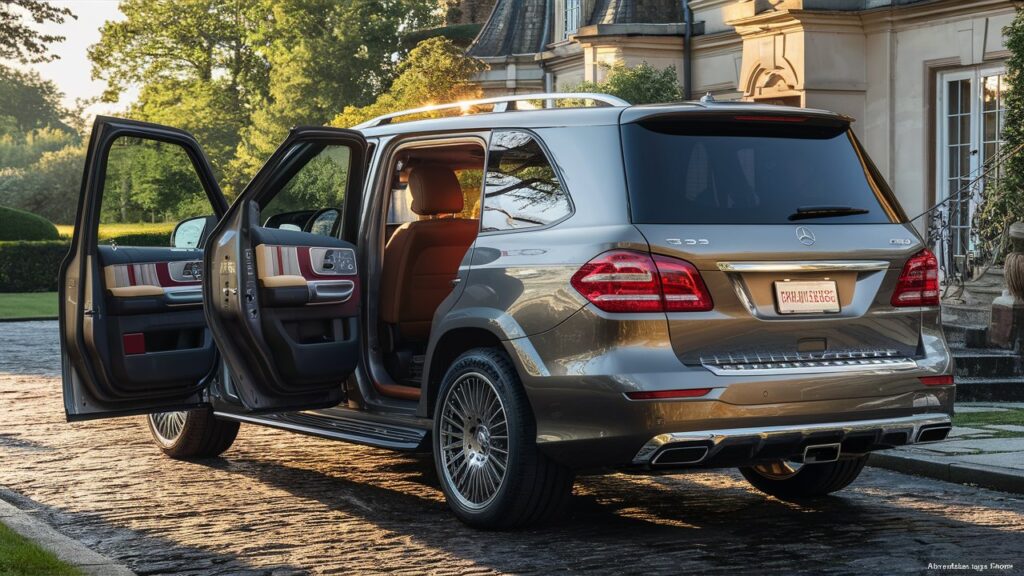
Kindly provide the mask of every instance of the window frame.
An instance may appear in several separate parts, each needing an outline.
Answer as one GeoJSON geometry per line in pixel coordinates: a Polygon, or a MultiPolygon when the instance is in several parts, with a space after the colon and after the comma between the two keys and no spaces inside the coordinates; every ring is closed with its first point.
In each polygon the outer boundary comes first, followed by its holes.
{"type": "MultiPolygon", "coordinates": [[[[1005,76],[1007,72],[1005,63],[993,63],[949,70],[936,74],[935,119],[936,132],[933,144],[936,156],[935,169],[935,203],[943,203],[942,211],[948,219],[951,213],[949,200],[952,194],[949,188],[951,178],[949,157],[950,133],[948,125],[948,92],[950,83],[965,80],[970,81],[970,92],[971,106],[969,114],[969,164],[966,180],[971,181],[981,176],[983,166],[989,159],[985,157],[985,145],[984,124],[985,120],[984,99],[984,79],[994,76],[1005,76]]],[[[975,240],[973,236],[973,220],[979,205],[972,190],[967,193],[968,208],[967,225],[956,228],[968,230],[965,256],[972,259],[977,257],[975,240]]],[[[946,253],[956,245],[952,237],[941,240],[942,256],[951,265],[958,254],[946,253]]],[[[1001,129],[999,133],[997,156],[1001,153],[1005,140],[1001,129]]],[[[978,182],[984,195],[985,178],[978,182]]],[[[996,173],[989,177],[997,180],[1000,174],[996,173]]]]}
{"type": "Polygon", "coordinates": [[[571,35],[575,34],[579,31],[583,6],[582,0],[560,0],[560,24],[559,37],[561,41],[568,41],[571,35]]]}
{"type": "Polygon", "coordinates": [[[560,224],[575,215],[576,210],[574,201],[558,163],[553,160],[554,157],[546,143],[534,130],[523,128],[496,128],[491,130],[488,136],[481,196],[481,204],[480,225],[478,233],[478,237],[513,233],[530,232],[549,229],[560,224]],[[483,226],[483,219],[485,208],[487,185],[487,176],[491,154],[491,142],[495,133],[500,132],[519,132],[526,133],[537,142],[548,163],[557,177],[563,192],[567,198],[569,210],[565,215],[546,224],[503,230],[494,230],[484,231],[483,226]]]}

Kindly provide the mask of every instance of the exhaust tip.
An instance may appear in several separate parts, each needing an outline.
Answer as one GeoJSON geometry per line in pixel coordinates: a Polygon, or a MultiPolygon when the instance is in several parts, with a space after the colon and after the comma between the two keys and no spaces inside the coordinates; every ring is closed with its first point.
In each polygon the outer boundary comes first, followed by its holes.
{"type": "Polygon", "coordinates": [[[919,432],[916,442],[918,443],[935,442],[945,440],[951,431],[951,426],[947,424],[940,424],[942,425],[924,426],[919,432]]]}
{"type": "Polygon", "coordinates": [[[657,466],[670,466],[691,464],[695,464],[704,460],[708,453],[708,447],[703,445],[697,445],[695,446],[670,446],[660,451],[652,460],[650,465],[657,466]]]}
{"type": "Polygon", "coordinates": [[[810,445],[805,448],[803,458],[804,464],[834,462],[838,460],[841,450],[841,444],[837,443],[832,444],[810,445]]]}

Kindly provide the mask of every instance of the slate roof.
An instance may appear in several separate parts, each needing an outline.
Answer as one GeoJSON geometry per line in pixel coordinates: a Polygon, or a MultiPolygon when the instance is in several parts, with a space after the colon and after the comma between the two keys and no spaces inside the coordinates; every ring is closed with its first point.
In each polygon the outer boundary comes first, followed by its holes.
{"type": "Polygon", "coordinates": [[[681,2],[677,0],[597,0],[595,7],[588,24],[623,24],[678,23],[683,21],[681,2]]]}
{"type": "Polygon", "coordinates": [[[543,51],[544,25],[548,20],[545,16],[550,8],[551,0],[497,0],[491,15],[467,52],[470,56],[481,57],[507,56],[515,54],[531,54],[543,51]]]}

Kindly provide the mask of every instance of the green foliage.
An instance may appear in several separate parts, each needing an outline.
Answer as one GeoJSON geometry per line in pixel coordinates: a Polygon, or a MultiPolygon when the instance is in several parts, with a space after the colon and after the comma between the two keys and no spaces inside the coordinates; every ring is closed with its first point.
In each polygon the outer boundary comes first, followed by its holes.
{"type": "Polygon", "coordinates": [[[265,100],[268,90],[268,64],[253,39],[267,22],[263,0],[235,0],[231,2],[216,0],[125,0],[118,6],[126,18],[116,22],[109,21],[101,28],[101,40],[89,50],[94,76],[107,82],[106,100],[116,101],[127,85],[141,85],[139,99],[129,110],[128,117],[177,127],[191,132],[203,147],[218,175],[229,178],[221,183],[229,193],[237,190],[252,174],[233,177],[225,171],[239,143],[241,129],[250,123],[250,113],[265,100]]]}
{"type": "Polygon", "coordinates": [[[1011,54],[1007,62],[1007,78],[1010,89],[1004,93],[1006,105],[1003,154],[1017,150],[1007,158],[1001,169],[1002,174],[997,184],[992,184],[995,179],[990,178],[986,186],[982,202],[976,214],[974,224],[983,251],[994,255],[1007,233],[1008,226],[1015,222],[1024,221],[1024,149],[1017,149],[1024,147],[1024,8],[1019,8],[1013,22],[1003,30],[1008,48],[1011,54]]]}
{"type": "Polygon", "coordinates": [[[0,206],[0,241],[24,240],[28,241],[43,240],[57,240],[59,236],[56,227],[44,218],[35,214],[11,208],[0,206]]]}
{"type": "Polygon", "coordinates": [[[212,209],[190,159],[184,149],[177,145],[144,139],[123,137],[114,141],[109,152],[101,206],[101,222],[176,221],[185,217],[211,213],[212,209]],[[205,206],[201,202],[199,214],[194,213],[197,198],[205,201],[205,206]]]}
{"type": "Polygon", "coordinates": [[[399,65],[397,77],[389,90],[378,97],[374,103],[362,107],[348,106],[330,122],[333,126],[350,127],[380,115],[435,103],[451,102],[479,97],[479,89],[469,82],[485,67],[480,61],[466,56],[460,48],[446,38],[436,37],[421,41],[399,65]]]}
{"type": "Polygon", "coordinates": [[[0,242],[0,292],[40,292],[55,291],[58,286],[59,265],[67,253],[69,246],[66,241],[16,241],[12,242],[0,242]]]}
{"type": "Polygon", "coordinates": [[[24,168],[0,171],[0,203],[39,214],[54,222],[68,222],[73,221],[77,208],[86,151],[84,145],[68,145],[57,150],[44,152],[37,161],[24,168]]]}
{"type": "Polygon", "coordinates": [[[402,53],[401,32],[436,23],[433,13],[437,3],[424,0],[349,0],[345,2],[330,0],[264,0],[263,8],[270,17],[252,38],[269,65],[269,89],[267,99],[255,106],[250,125],[243,130],[242,141],[229,171],[235,179],[254,174],[284,138],[291,127],[299,125],[323,125],[348,105],[363,106],[390,85],[397,67],[395,56],[402,53]]]}
{"type": "Polygon", "coordinates": [[[69,146],[76,146],[80,140],[78,136],[67,131],[53,128],[42,128],[25,133],[14,133],[0,136],[0,174],[11,169],[24,168],[39,161],[44,153],[57,151],[69,146]]]}
{"type": "Polygon", "coordinates": [[[609,94],[623,99],[632,104],[644,104],[680,101],[685,97],[678,82],[675,68],[672,66],[659,70],[644,62],[634,67],[628,67],[621,62],[607,67],[607,78],[601,82],[584,82],[570,89],[571,92],[593,92],[609,94]]]}
{"type": "Polygon", "coordinates": [[[55,23],[63,23],[68,18],[76,18],[68,8],[54,6],[44,0],[5,0],[0,6],[0,60],[17,60],[23,63],[34,63],[50,61],[59,57],[48,53],[48,44],[65,40],[63,36],[41,33],[26,22],[26,16],[36,24],[55,23]]]}
{"type": "Polygon", "coordinates": [[[65,113],[60,102],[62,94],[54,83],[44,79],[35,71],[23,71],[0,64],[0,135],[19,132],[23,133],[42,128],[53,127],[70,131],[61,119],[65,113]]]}
{"type": "MultiPolygon", "coordinates": [[[[161,222],[157,223],[100,224],[98,232],[98,239],[101,244],[109,244],[113,242],[122,246],[170,246],[170,237],[177,222],[161,222]]],[[[61,238],[70,240],[74,231],[74,225],[70,224],[56,226],[61,238]]]]}

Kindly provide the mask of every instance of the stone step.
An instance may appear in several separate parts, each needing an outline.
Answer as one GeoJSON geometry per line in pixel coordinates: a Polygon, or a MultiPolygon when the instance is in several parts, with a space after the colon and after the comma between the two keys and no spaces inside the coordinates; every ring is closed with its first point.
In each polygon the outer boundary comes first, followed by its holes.
{"type": "Polygon", "coordinates": [[[958,349],[980,349],[988,347],[988,326],[984,325],[962,325],[943,322],[943,329],[947,342],[951,348],[958,349]]]}
{"type": "Polygon", "coordinates": [[[950,324],[964,326],[988,326],[991,320],[991,305],[980,305],[949,303],[942,303],[942,318],[943,324],[950,324]]]}
{"type": "Polygon", "coordinates": [[[955,380],[956,386],[956,398],[957,402],[966,401],[984,401],[1013,402],[1024,401],[1024,376],[1010,376],[998,378],[967,378],[957,376],[955,380]]]}
{"type": "Polygon", "coordinates": [[[1017,351],[998,349],[973,349],[966,348],[952,350],[955,363],[955,372],[957,376],[968,378],[993,378],[1020,377],[1024,376],[1024,360],[1017,351]]]}

